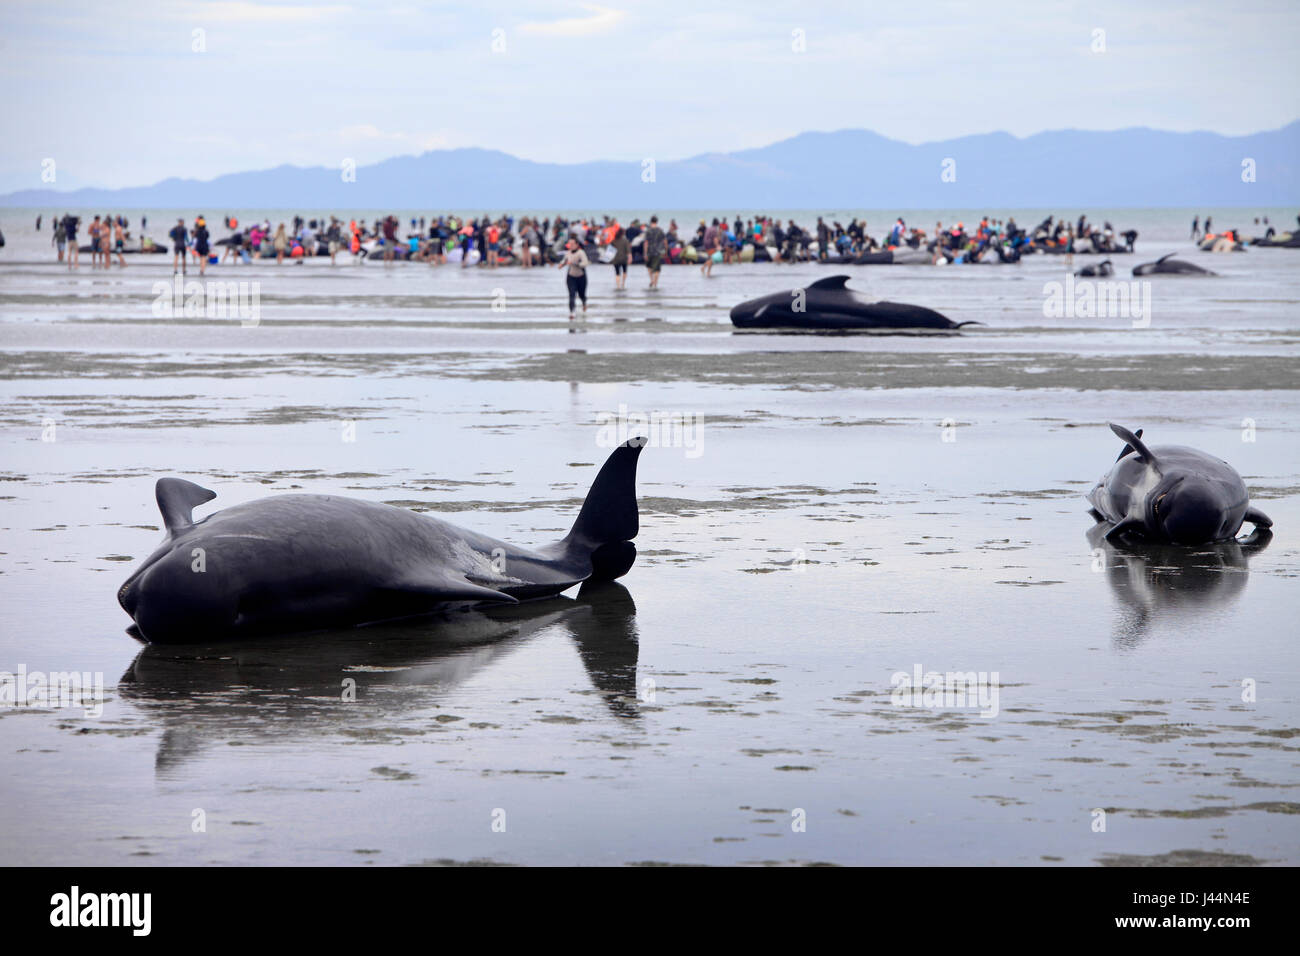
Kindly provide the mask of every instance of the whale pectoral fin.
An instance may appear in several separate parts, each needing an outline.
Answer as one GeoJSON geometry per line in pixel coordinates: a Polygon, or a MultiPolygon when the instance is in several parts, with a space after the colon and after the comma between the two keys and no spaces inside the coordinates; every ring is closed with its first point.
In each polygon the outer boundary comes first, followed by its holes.
{"type": "MultiPolygon", "coordinates": [[[[1121,451],[1117,457],[1116,462],[1135,450],[1134,447],[1126,442],[1121,451]]],[[[1136,437],[1140,438],[1144,431],[1140,428],[1133,433],[1136,437]]]]}
{"type": "Polygon", "coordinates": [[[1252,532],[1244,538],[1238,539],[1238,544],[1245,555],[1252,556],[1261,552],[1267,548],[1273,537],[1272,531],[1262,526],[1256,526],[1252,532]]]}
{"type": "Polygon", "coordinates": [[[1134,451],[1137,455],[1138,459],[1154,467],[1158,465],[1155,457],[1142,441],[1139,435],[1113,423],[1108,423],[1112,432],[1126,442],[1134,451]]]}
{"type": "Polygon", "coordinates": [[[156,483],[155,496],[167,531],[173,534],[193,525],[192,508],[216,498],[215,492],[183,479],[169,477],[160,479],[156,483]]]}
{"type": "Polygon", "coordinates": [[[1250,506],[1247,510],[1242,521],[1251,523],[1257,528],[1267,529],[1272,527],[1273,522],[1270,518],[1257,508],[1250,506]]]}
{"type": "Polygon", "coordinates": [[[1124,536],[1128,532],[1140,530],[1144,528],[1143,522],[1132,519],[1126,519],[1115,524],[1105,535],[1105,540],[1113,542],[1124,536]]]}
{"type": "Polygon", "coordinates": [[[414,572],[405,578],[388,584],[383,590],[392,592],[423,596],[436,601],[448,603],[483,603],[518,604],[518,600],[503,591],[469,582],[463,575],[454,572],[442,573],[433,571],[426,574],[414,572]]]}

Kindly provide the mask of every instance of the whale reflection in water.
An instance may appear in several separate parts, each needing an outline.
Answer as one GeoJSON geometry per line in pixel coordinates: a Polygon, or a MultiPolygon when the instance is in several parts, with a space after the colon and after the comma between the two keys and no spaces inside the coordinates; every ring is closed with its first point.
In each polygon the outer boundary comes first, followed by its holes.
{"type": "Polygon", "coordinates": [[[1218,613],[1233,604],[1245,589],[1249,575],[1249,558],[1266,549],[1273,536],[1270,530],[1260,527],[1247,537],[1197,546],[1129,542],[1126,538],[1111,542],[1104,539],[1109,525],[1101,521],[1086,533],[1090,546],[1104,558],[1107,581],[1124,610],[1114,638],[1116,644],[1132,648],[1143,640],[1155,625],[1218,613]]]}
{"type": "Polygon", "coordinates": [[[556,629],[572,638],[591,682],[614,717],[638,719],[637,697],[638,638],[633,599],[625,587],[613,581],[584,584],[574,599],[561,597],[515,605],[461,611],[439,618],[212,645],[145,645],[119,682],[119,693],[161,724],[163,732],[154,765],[163,776],[212,744],[247,744],[301,734],[387,735],[384,730],[427,715],[449,690],[478,675],[542,633],[556,629]],[[347,679],[355,681],[355,703],[342,703],[347,679]]]}

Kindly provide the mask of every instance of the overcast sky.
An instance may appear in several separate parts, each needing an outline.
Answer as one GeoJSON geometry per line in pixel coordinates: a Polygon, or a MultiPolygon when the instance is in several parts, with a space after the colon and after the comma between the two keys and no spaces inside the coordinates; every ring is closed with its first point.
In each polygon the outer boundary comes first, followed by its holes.
{"type": "Polygon", "coordinates": [[[8,89],[1,99],[0,191],[41,187],[42,161],[55,160],[56,187],[144,185],[172,175],[202,178],[285,163],[337,166],[345,157],[364,163],[438,147],[485,146],[536,161],[668,158],[763,145],[808,130],[864,128],[913,143],[999,130],[1022,136],[1053,128],[1114,129],[1135,126],[1241,134],[1276,128],[1300,117],[1300,4],[1299,0],[1032,2],[766,2],[762,0],[461,3],[136,0],[118,3],[5,0],[0,4],[0,65],[8,89]]]}

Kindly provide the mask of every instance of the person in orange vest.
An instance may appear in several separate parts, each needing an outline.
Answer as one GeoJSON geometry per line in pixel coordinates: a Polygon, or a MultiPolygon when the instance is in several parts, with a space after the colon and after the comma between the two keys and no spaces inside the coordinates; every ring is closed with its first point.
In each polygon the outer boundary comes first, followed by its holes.
{"type": "Polygon", "coordinates": [[[500,231],[497,224],[494,222],[489,225],[487,232],[487,247],[488,267],[495,268],[498,263],[498,246],[500,235],[500,231]]]}

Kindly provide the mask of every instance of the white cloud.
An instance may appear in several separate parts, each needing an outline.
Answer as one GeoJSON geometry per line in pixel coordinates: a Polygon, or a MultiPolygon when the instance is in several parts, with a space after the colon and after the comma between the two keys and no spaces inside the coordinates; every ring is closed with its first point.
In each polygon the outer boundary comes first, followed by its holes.
{"type": "Polygon", "coordinates": [[[172,12],[183,13],[184,18],[200,22],[246,23],[269,22],[302,22],[317,21],[351,11],[351,7],[344,5],[310,5],[253,3],[246,0],[214,0],[214,2],[191,2],[178,5],[172,8],[172,12]]]}
{"type": "Polygon", "coordinates": [[[626,18],[627,12],[588,4],[582,4],[583,8],[591,14],[586,17],[569,18],[545,22],[528,22],[520,26],[521,31],[536,34],[561,37],[577,37],[593,35],[610,31],[626,18]]]}

